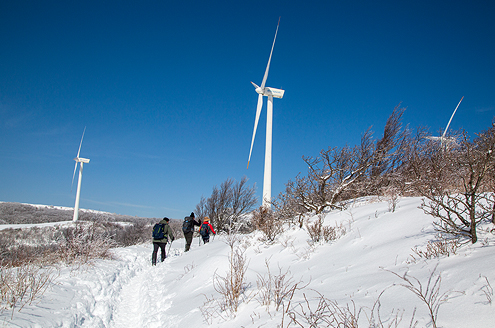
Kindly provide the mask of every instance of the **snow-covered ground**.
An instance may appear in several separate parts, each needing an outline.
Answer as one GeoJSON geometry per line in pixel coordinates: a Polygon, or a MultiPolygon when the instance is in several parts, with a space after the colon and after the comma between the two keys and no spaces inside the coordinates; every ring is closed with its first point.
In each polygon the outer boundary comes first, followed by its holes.
{"type": "MultiPolygon", "coordinates": [[[[403,275],[406,271],[418,287],[427,288],[428,278],[433,277],[432,284],[441,275],[439,294],[446,293],[450,298],[440,306],[437,319],[437,327],[495,327],[495,301],[492,287],[495,287],[495,236],[488,232],[481,233],[478,244],[462,246],[455,255],[427,260],[412,261],[413,247],[425,249],[428,241],[435,239],[432,219],[417,208],[421,202],[419,198],[403,198],[394,213],[389,212],[387,202],[359,202],[346,211],[334,211],[325,216],[325,225],[343,224],[347,233],[334,242],[311,245],[307,229],[291,228],[286,230],[272,246],[262,243],[260,231],[243,236],[239,244],[248,261],[245,293],[235,317],[219,312],[218,308],[204,307],[207,299],[221,299],[214,287],[214,274],[225,277],[229,267],[230,248],[222,236],[218,236],[207,245],[198,246],[198,239],[194,240],[191,252],[183,253],[184,239],[178,239],[172,244],[168,258],[155,267],[151,266],[151,244],[115,249],[116,260],[97,260],[93,266],[80,268],[76,271],[66,268],[62,269],[55,285],[45,293],[41,300],[14,313],[12,321],[8,310],[0,315],[0,327],[205,327],[277,327],[282,323],[283,310],[261,305],[256,294],[258,277],[267,275],[267,262],[273,275],[288,272],[286,276],[306,287],[295,292],[291,300],[291,307],[297,306],[296,311],[315,311],[321,296],[336,302],[342,307],[347,305],[359,315],[359,327],[369,327],[368,319],[375,304],[375,318],[379,299],[379,315],[383,321],[398,316],[403,318],[398,327],[409,327],[414,308],[418,327],[431,327],[427,307],[417,296],[401,285],[405,282],[394,274],[403,275]],[[206,313],[217,313],[215,317],[204,318],[201,307],[206,313]]],[[[284,328],[288,323],[288,317],[284,317],[284,328]]],[[[388,328],[389,320],[382,325],[388,328]]]]}

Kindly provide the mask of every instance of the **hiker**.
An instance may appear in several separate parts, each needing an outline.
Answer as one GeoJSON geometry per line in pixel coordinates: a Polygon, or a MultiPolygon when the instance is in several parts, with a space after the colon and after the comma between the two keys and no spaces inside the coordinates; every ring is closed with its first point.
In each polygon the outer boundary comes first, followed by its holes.
{"type": "Polygon", "coordinates": [[[210,236],[210,232],[216,235],[216,233],[213,228],[211,224],[209,223],[210,219],[207,217],[205,217],[203,222],[200,228],[200,234],[203,240],[204,244],[208,243],[209,241],[210,236]]]}
{"type": "Polygon", "coordinates": [[[161,252],[161,263],[165,260],[166,256],[166,252],[165,248],[169,238],[173,242],[175,238],[173,234],[172,230],[169,225],[169,218],[164,217],[160,222],[154,225],[152,234],[153,242],[152,265],[156,265],[158,249],[160,248],[161,252]]]}
{"type": "Polygon", "coordinates": [[[194,212],[191,212],[190,216],[184,218],[183,227],[183,231],[186,242],[185,247],[185,252],[189,251],[193,238],[194,230],[194,226],[200,226],[200,223],[195,220],[195,217],[194,212]]]}

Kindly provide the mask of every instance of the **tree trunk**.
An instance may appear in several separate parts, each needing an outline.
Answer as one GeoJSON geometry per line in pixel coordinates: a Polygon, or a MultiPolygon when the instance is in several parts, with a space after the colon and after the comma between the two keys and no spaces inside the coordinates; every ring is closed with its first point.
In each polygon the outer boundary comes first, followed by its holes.
{"type": "Polygon", "coordinates": [[[469,212],[470,220],[470,232],[472,244],[474,244],[477,242],[476,223],[476,205],[475,201],[476,201],[475,193],[473,191],[470,196],[470,202],[469,206],[470,206],[469,212]]]}

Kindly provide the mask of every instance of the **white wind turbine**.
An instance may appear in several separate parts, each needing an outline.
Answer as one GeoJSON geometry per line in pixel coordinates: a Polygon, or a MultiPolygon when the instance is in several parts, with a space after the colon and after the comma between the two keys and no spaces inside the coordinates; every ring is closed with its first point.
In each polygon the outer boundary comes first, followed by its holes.
{"type": "Polygon", "coordinates": [[[272,129],[273,107],[273,97],[278,98],[282,98],[284,94],[284,90],[269,87],[265,87],[274,46],[277,36],[280,19],[279,19],[275,35],[271,50],[270,55],[261,86],[256,85],[255,83],[251,82],[255,86],[255,91],[259,94],[258,98],[256,115],[251,145],[247,166],[249,169],[249,164],[255,138],[258,123],[263,103],[263,96],[268,96],[267,107],[266,139],[265,154],[264,179],[263,184],[263,194],[262,207],[270,207],[271,195],[271,168],[272,146],[272,129]]]}
{"type": "Polygon", "coordinates": [[[73,159],[76,161],[72,180],[71,189],[73,184],[75,175],[77,168],[77,163],[80,163],[78,182],[74,210],[73,218],[73,222],[76,222],[78,219],[79,204],[80,196],[81,183],[82,179],[83,165],[85,163],[89,163],[90,159],[79,157],[83,139],[86,127],[85,126],[82,136],[77,156],[77,157],[73,159]]]}
{"type": "Polygon", "coordinates": [[[427,137],[428,139],[433,140],[439,140],[441,144],[442,149],[444,147],[442,146],[455,142],[455,139],[453,138],[447,138],[446,135],[447,132],[450,124],[458,108],[464,97],[465,96],[463,96],[456,107],[452,114],[450,119],[442,135],[443,136],[438,137],[432,136],[427,137]]]}

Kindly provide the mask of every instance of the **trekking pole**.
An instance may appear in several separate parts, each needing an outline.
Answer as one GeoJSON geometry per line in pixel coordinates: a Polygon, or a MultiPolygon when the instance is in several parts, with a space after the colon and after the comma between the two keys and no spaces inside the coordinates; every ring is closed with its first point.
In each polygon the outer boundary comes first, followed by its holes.
{"type": "Polygon", "coordinates": [[[169,247],[169,248],[167,252],[167,254],[171,254],[170,253],[171,246],[173,241],[171,241],[169,247]]]}

